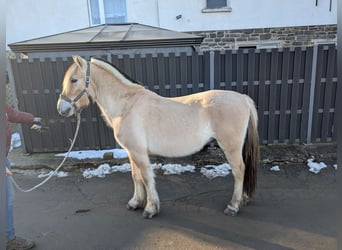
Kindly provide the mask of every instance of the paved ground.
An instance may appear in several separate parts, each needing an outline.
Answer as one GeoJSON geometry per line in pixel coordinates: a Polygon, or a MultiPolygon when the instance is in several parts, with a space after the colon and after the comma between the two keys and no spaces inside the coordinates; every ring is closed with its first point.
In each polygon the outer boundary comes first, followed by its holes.
{"type": "MultiPolygon", "coordinates": [[[[233,179],[231,175],[210,180],[202,176],[199,172],[173,176],[157,175],[157,186],[161,201],[161,213],[153,220],[142,219],[142,211],[128,211],[125,207],[134,190],[129,173],[116,173],[103,178],[84,179],[78,169],[80,162],[71,161],[67,164],[72,171],[69,177],[61,178],[54,178],[42,187],[30,193],[16,193],[15,214],[17,233],[35,240],[38,249],[177,249],[336,249],[336,221],[335,217],[336,183],[336,170],[330,166],[336,162],[336,147],[330,145],[321,147],[280,147],[262,148],[262,163],[259,169],[257,192],[252,202],[235,217],[226,216],[223,211],[232,193],[233,179]],[[309,172],[305,164],[300,161],[313,154],[318,160],[326,162],[329,166],[316,175],[309,172]],[[278,163],[282,171],[276,172],[268,170],[274,163],[278,163]]],[[[15,178],[23,187],[30,187],[38,182],[36,168],[47,167],[57,162],[51,154],[26,156],[12,151],[11,155],[16,171],[15,178]],[[30,168],[30,171],[20,171],[21,168],[30,168]]],[[[169,161],[190,161],[199,163],[203,156],[214,153],[208,151],[186,159],[169,161]]]]}

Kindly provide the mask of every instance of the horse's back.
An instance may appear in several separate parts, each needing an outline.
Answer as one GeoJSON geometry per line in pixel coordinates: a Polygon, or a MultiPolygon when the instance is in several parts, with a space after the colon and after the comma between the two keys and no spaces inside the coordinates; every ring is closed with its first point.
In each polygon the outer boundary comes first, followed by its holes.
{"type": "Polygon", "coordinates": [[[239,106],[242,104],[246,103],[246,98],[250,98],[249,97],[243,94],[238,93],[238,92],[226,90],[210,90],[206,91],[188,95],[171,98],[169,99],[186,104],[198,103],[202,105],[204,107],[211,107],[216,106],[227,105],[231,107],[234,106],[239,106]]]}

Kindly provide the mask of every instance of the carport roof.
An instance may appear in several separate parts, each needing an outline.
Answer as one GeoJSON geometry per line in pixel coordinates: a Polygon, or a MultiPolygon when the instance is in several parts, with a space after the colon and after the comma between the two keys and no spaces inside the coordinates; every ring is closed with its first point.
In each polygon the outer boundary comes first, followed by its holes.
{"type": "Polygon", "coordinates": [[[8,45],[13,52],[31,53],[38,52],[52,52],[90,50],[107,50],[118,49],[141,48],[176,47],[191,46],[199,45],[202,41],[203,37],[198,36],[186,33],[177,32],[169,30],[136,23],[126,23],[122,24],[105,24],[77,30],[20,42],[14,43],[8,45]]]}

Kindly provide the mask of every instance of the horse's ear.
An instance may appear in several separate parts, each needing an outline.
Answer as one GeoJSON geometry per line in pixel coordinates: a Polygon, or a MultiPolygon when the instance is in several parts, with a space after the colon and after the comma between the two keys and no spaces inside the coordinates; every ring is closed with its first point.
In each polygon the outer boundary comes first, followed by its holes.
{"type": "Polygon", "coordinates": [[[77,55],[73,55],[72,57],[74,61],[81,70],[85,71],[87,66],[87,64],[86,60],[81,57],[77,55]]]}

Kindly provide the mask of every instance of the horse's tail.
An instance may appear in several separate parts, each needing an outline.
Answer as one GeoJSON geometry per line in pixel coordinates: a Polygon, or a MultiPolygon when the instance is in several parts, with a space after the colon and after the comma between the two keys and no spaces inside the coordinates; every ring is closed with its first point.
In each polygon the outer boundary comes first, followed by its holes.
{"type": "Polygon", "coordinates": [[[243,149],[243,158],[245,165],[245,170],[243,187],[243,191],[250,197],[254,194],[256,188],[257,178],[257,167],[259,163],[259,159],[260,155],[258,129],[258,117],[254,102],[251,98],[247,97],[247,101],[250,111],[249,123],[247,129],[245,141],[243,149]]]}

